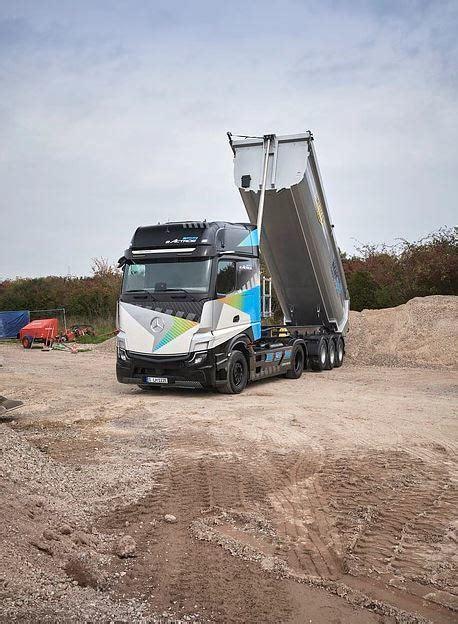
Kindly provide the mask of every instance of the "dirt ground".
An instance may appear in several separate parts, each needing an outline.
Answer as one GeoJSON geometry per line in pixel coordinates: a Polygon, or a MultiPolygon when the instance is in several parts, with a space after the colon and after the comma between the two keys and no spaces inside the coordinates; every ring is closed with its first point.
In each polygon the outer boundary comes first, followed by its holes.
{"type": "Polygon", "coordinates": [[[75,355],[0,345],[0,393],[24,401],[24,406],[1,421],[0,496],[1,546],[0,571],[0,621],[252,622],[331,623],[454,622],[458,605],[456,532],[457,488],[457,372],[449,369],[362,367],[347,363],[342,369],[320,373],[306,372],[300,380],[273,379],[253,384],[239,397],[187,390],[155,390],[149,393],[116,383],[111,347],[75,355]]]}

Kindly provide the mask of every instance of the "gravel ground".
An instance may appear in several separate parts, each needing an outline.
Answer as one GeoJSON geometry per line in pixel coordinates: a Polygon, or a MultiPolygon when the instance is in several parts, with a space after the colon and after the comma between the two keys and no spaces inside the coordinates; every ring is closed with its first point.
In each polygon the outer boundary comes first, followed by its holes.
{"type": "MultiPolygon", "coordinates": [[[[427,351],[419,344],[393,366],[362,366],[358,354],[373,334],[354,323],[347,347],[351,365],[322,373],[305,373],[300,380],[273,379],[250,385],[242,396],[224,396],[200,391],[158,390],[148,393],[115,382],[113,340],[84,353],[28,351],[14,345],[0,345],[0,394],[24,401],[24,406],[0,419],[0,517],[2,525],[0,569],[0,621],[233,622],[451,622],[456,620],[456,580],[457,375],[446,356],[425,369],[427,351]]],[[[392,322],[393,311],[382,311],[401,337],[409,325],[405,318],[429,318],[439,335],[454,335],[449,321],[457,311],[453,298],[441,298],[433,315],[429,299],[397,308],[401,320],[392,322]]],[[[368,324],[373,312],[360,314],[368,324]]]]}

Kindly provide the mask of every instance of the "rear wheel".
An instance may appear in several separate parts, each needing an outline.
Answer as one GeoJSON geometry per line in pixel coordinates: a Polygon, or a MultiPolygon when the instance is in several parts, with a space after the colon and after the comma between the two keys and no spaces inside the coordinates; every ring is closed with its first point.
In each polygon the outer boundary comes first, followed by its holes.
{"type": "Polygon", "coordinates": [[[328,356],[327,345],[325,339],[321,338],[318,343],[317,347],[317,351],[316,355],[315,355],[310,358],[310,363],[312,370],[317,371],[321,371],[325,370],[327,362],[327,354],[328,356]]]}
{"type": "Polygon", "coordinates": [[[25,349],[30,349],[32,346],[33,341],[33,337],[31,336],[23,336],[22,340],[21,341],[22,344],[25,349]]]}
{"type": "Polygon", "coordinates": [[[296,379],[300,378],[303,372],[305,364],[305,357],[303,348],[301,346],[297,346],[294,350],[292,354],[292,361],[291,368],[286,372],[285,377],[291,379],[296,379]]]}
{"type": "Polygon", "coordinates": [[[334,367],[338,367],[342,366],[344,358],[344,341],[342,337],[338,337],[336,341],[336,349],[335,362],[334,367]]]}
{"type": "Polygon", "coordinates": [[[224,384],[217,386],[218,392],[226,394],[237,394],[242,392],[248,383],[248,366],[245,356],[239,351],[233,351],[229,357],[227,369],[227,378],[224,384]]]}
{"type": "Polygon", "coordinates": [[[335,343],[333,339],[331,338],[328,342],[328,351],[327,356],[326,369],[329,370],[333,369],[335,365],[335,358],[336,352],[335,343]]]}

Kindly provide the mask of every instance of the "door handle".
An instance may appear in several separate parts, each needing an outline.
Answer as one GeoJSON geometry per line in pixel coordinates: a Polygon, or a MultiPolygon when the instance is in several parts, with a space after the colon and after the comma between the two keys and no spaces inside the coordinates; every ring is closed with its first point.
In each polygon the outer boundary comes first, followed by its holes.
{"type": "Polygon", "coordinates": [[[233,323],[238,323],[240,321],[240,317],[241,316],[237,315],[233,317],[233,323]]]}

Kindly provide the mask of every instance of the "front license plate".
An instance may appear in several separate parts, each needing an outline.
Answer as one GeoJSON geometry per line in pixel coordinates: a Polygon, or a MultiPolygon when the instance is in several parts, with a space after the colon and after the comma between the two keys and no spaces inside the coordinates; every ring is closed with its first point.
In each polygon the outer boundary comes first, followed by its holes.
{"type": "Polygon", "coordinates": [[[146,377],[145,379],[146,383],[157,384],[167,384],[168,382],[168,378],[162,377],[146,377]]]}

